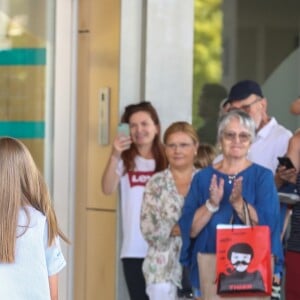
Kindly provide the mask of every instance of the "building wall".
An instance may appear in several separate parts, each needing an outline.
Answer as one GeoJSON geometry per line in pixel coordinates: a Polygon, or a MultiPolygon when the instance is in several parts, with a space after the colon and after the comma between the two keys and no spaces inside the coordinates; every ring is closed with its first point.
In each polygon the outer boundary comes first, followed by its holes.
{"type": "MultiPolygon", "coordinates": [[[[52,87],[52,95],[54,102],[52,109],[47,112],[53,117],[52,148],[54,152],[50,155],[48,152],[48,159],[53,175],[53,193],[54,205],[59,223],[61,228],[71,241],[71,245],[62,244],[62,248],[67,262],[67,266],[59,275],[59,299],[68,300],[73,300],[74,290],[74,250],[76,247],[74,236],[75,226],[75,180],[76,176],[75,163],[76,119],[75,121],[76,109],[76,50],[76,37],[75,33],[76,23],[77,5],[76,1],[66,0],[61,1],[56,1],[55,29],[54,48],[55,57],[53,60],[53,73],[54,83],[52,87]]],[[[49,1],[49,5],[53,5],[52,1],[49,1]]]]}

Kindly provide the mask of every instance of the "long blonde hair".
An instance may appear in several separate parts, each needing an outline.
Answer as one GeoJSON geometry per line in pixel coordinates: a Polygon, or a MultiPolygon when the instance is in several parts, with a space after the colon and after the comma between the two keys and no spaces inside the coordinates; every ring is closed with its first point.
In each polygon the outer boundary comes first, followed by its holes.
{"type": "MultiPolygon", "coordinates": [[[[23,143],[16,139],[8,137],[0,138],[0,262],[10,263],[14,262],[15,256],[15,250],[17,235],[16,231],[18,224],[18,217],[20,209],[23,208],[27,216],[27,225],[31,224],[29,214],[26,210],[26,206],[30,205],[45,215],[48,223],[48,245],[50,246],[54,241],[58,234],[64,241],[69,242],[65,235],[61,231],[58,226],[57,221],[48,190],[47,186],[32,157],[29,151],[23,143]]],[[[23,235],[26,231],[26,226],[23,233],[23,235]]]]}

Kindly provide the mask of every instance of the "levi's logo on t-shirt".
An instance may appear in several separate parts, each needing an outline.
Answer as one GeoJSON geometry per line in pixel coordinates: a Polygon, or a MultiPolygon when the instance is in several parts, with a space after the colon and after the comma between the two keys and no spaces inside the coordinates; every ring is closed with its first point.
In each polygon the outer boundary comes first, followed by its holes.
{"type": "Polygon", "coordinates": [[[128,174],[129,181],[130,185],[130,187],[137,186],[145,186],[148,181],[150,178],[154,173],[154,171],[133,171],[129,171],[128,174]]]}

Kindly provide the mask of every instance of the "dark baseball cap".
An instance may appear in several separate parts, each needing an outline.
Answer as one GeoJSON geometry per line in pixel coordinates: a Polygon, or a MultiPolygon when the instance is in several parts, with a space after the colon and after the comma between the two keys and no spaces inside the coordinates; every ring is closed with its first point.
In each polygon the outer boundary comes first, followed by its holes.
{"type": "Polygon", "coordinates": [[[254,94],[263,98],[264,97],[260,86],[257,82],[250,80],[245,80],[237,82],[235,85],[233,85],[229,93],[227,100],[224,104],[233,102],[243,100],[248,97],[252,94],[254,94]]]}

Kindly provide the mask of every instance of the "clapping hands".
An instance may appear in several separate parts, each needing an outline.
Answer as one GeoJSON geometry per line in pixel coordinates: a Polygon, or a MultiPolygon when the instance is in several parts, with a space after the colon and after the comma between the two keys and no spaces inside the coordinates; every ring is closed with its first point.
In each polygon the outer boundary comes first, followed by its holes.
{"type": "Polygon", "coordinates": [[[212,177],[211,182],[209,189],[210,193],[210,197],[209,199],[212,205],[213,205],[216,207],[218,207],[223,197],[224,191],[224,179],[222,178],[219,179],[219,182],[215,173],[212,177]]]}
{"type": "MultiPolygon", "coordinates": [[[[210,193],[210,202],[215,206],[219,206],[220,203],[222,199],[224,192],[224,179],[220,178],[219,181],[215,173],[212,177],[210,187],[209,189],[210,193]]],[[[238,208],[243,205],[242,186],[243,177],[240,176],[233,181],[233,186],[231,194],[229,200],[232,205],[234,208],[238,208]]]]}
{"type": "Polygon", "coordinates": [[[240,176],[233,181],[233,186],[231,194],[229,200],[235,210],[236,209],[238,212],[243,206],[244,202],[242,194],[242,185],[243,177],[240,176]]]}

